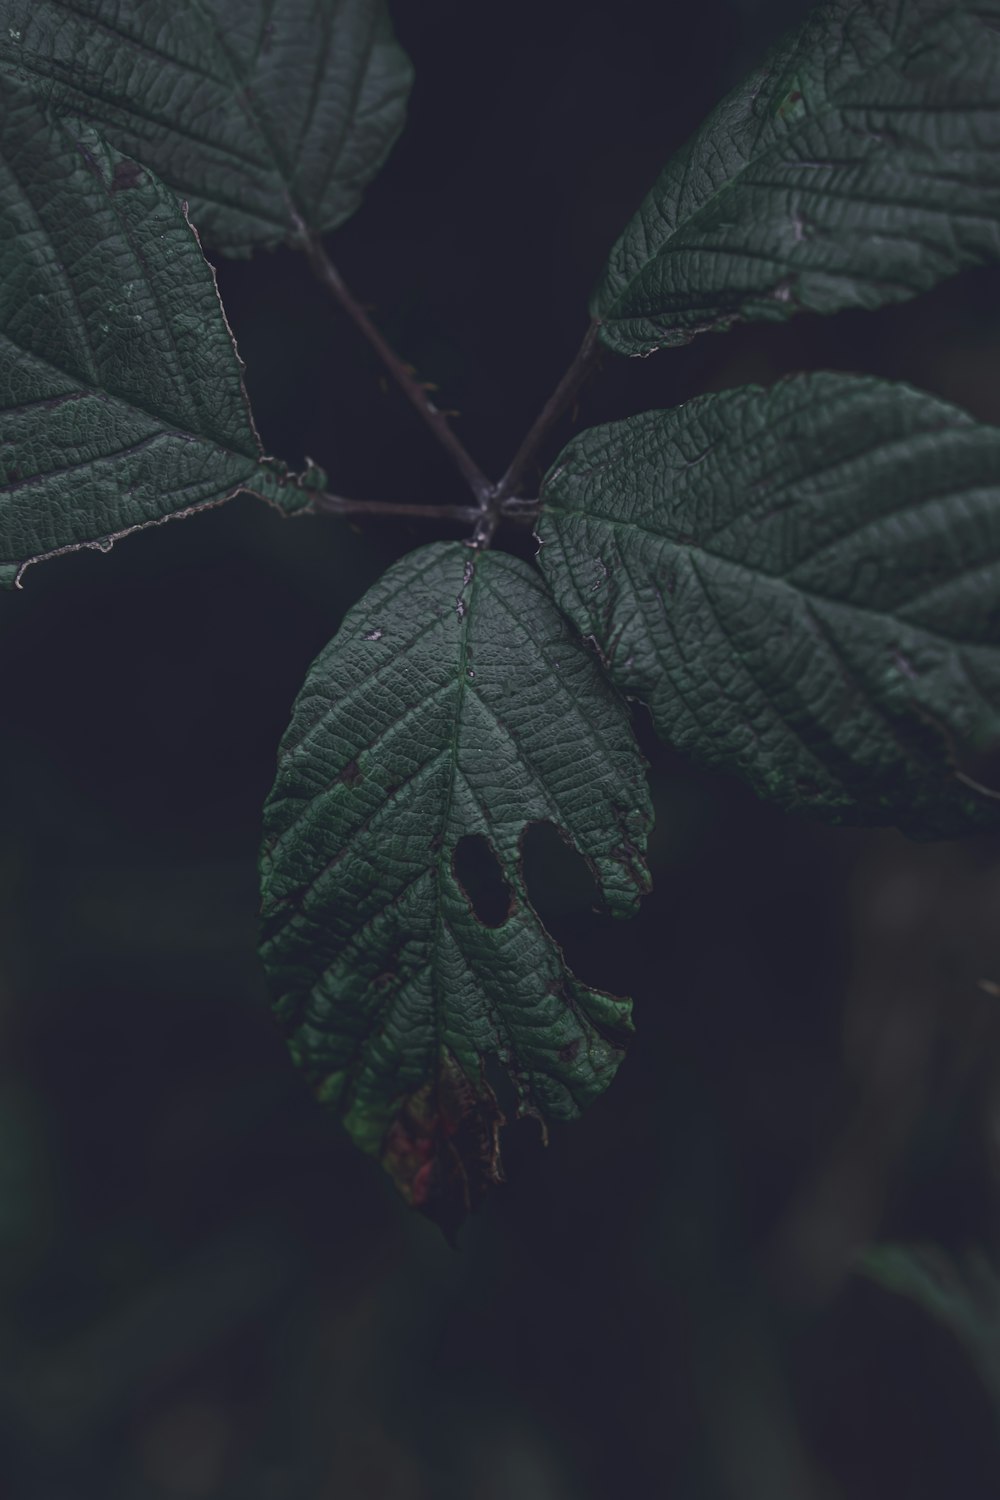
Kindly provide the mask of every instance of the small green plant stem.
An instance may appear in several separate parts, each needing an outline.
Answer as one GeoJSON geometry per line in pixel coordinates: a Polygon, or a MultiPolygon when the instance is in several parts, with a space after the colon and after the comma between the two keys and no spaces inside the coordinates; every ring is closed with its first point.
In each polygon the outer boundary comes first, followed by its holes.
{"type": "Polygon", "coordinates": [[[425,385],[415,378],[413,370],[393,349],[355,298],[325,251],[320,239],[296,216],[295,224],[300,244],[315,275],[344,309],[460,472],[477,502],[476,507],[410,505],[403,503],[351,500],[331,495],[316,496],[312,509],[342,516],[388,516],[476,523],[471,545],[487,548],[501,520],[529,522],[537,515],[538,501],[520,501],[515,498],[551,429],[571,405],[599,361],[598,324],[592,321],[575,357],[522,442],[499,483],[491,483],[452,428],[445,413],[434,404],[425,385]]]}
{"type": "Polygon", "coordinates": [[[344,517],[371,518],[385,517],[448,521],[463,525],[480,520],[481,510],[477,505],[430,505],[347,498],[328,493],[319,493],[312,497],[309,508],[316,512],[344,517]]]}
{"type": "Polygon", "coordinates": [[[532,521],[538,510],[538,501],[522,502],[515,498],[529,471],[536,462],[552,427],[572,405],[583,385],[597,366],[600,350],[597,338],[598,324],[592,321],[572,363],[562,377],[516,452],[502,479],[481,502],[481,511],[470,545],[479,548],[488,547],[501,519],[532,521]]]}
{"type": "MultiPolygon", "coordinates": [[[[308,509],[315,513],[362,519],[380,517],[440,521],[461,525],[482,522],[484,511],[480,506],[449,504],[432,505],[347,498],[326,492],[319,492],[311,498],[308,509]]],[[[531,524],[537,516],[539,505],[537,499],[526,500],[518,498],[505,501],[500,507],[497,519],[519,524],[531,524]]]]}
{"type": "Polygon", "coordinates": [[[296,225],[300,244],[316,277],[328,289],[368,342],[398,386],[452,460],[480,505],[486,505],[493,493],[494,487],[467,450],[451,426],[446,415],[432,401],[427,389],[415,376],[413,369],[397,355],[351,292],[327,254],[319,237],[309,231],[304,222],[297,218],[296,225]]]}
{"type": "Polygon", "coordinates": [[[501,519],[515,523],[532,524],[537,519],[541,505],[540,499],[536,497],[532,498],[515,497],[503,499],[499,505],[501,519]]]}
{"type": "Polygon", "coordinates": [[[601,352],[598,340],[598,323],[592,320],[572,363],[559,382],[516,452],[492,497],[495,502],[502,502],[517,494],[529,470],[536,462],[550,430],[575,401],[584,384],[597,367],[601,352]]]}

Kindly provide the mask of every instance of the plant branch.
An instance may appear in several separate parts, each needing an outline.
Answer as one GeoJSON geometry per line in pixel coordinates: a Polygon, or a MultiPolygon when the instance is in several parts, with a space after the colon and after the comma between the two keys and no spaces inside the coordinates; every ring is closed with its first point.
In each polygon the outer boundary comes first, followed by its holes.
{"type": "Polygon", "coordinates": [[[501,519],[516,522],[533,523],[538,516],[541,506],[540,498],[509,497],[500,501],[499,507],[501,519]]]}
{"type": "Polygon", "coordinates": [[[342,517],[395,517],[422,520],[442,520],[464,525],[478,520],[481,514],[480,507],[469,505],[429,505],[367,500],[351,499],[328,493],[316,493],[311,497],[308,508],[316,513],[330,514],[342,517]]]}
{"type": "Polygon", "coordinates": [[[501,502],[514,495],[522,484],[526,474],[535,461],[552,427],[572,404],[584,384],[596,367],[601,353],[598,341],[598,324],[592,321],[572,363],[558,384],[518,449],[505,474],[494,492],[494,499],[501,502]]]}
{"type": "Polygon", "coordinates": [[[432,401],[425,386],[416,379],[413,370],[398,356],[354,297],[326,253],[319,238],[296,216],[295,224],[301,246],[316,277],[331,293],[369,343],[400,389],[449,455],[480,504],[486,503],[494,488],[451,427],[447,417],[432,401]]]}

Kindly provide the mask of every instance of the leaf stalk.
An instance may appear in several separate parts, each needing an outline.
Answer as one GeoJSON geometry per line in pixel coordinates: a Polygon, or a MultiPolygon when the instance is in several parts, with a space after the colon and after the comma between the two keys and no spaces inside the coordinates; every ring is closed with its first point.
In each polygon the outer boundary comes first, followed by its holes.
{"type": "Polygon", "coordinates": [[[550,430],[575,401],[585,383],[599,363],[601,351],[598,339],[599,323],[591,321],[575,358],[559,382],[516,452],[494,493],[494,499],[501,501],[517,494],[530,468],[536,461],[550,430]]]}
{"type": "Polygon", "coordinates": [[[348,498],[329,493],[317,493],[312,497],[308,508],[314,512],[347,517],[370,518],[387,517],[445,521],[463,525],[480,520],[481,511],[479,507],[470,505],[438,504],[417,504],[348,498]]]}
{"type": "Polygon", "coordinates": [[[327,254],[319,237],[310,231],[302,219],[296,215],[294,221],[299,244],[317,278],[331,293],[367,341],[397,385],[453,462],[480,505],[485,506],[493,495],[494,487],[456,434],[446,415],[431,399],[428,387],[418,379],[414,371],[391,347],[362,306],[355,298],[327,254]]]}

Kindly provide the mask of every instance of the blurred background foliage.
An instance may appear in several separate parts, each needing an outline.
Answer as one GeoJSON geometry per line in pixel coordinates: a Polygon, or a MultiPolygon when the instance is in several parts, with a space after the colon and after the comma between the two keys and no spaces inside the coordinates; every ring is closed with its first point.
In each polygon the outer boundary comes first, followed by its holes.
{"type": "MultiPolygon", "coordinates": [[[[826,829],[764,808],[739,783],[700,773],[654,742],[639,714],[659,814],[651,852],[657,889],[630,926],[593,916],[585,881],[543,844],[532,851],[531,887],[578,973],[636,996],[638,1039],[608,1096],[543,1149],[531,1121],[507,1131],[508,1181],[450,1249],[313,1103],[272,1025],[254,952],[258,818],[292,699],[313,656],[385,564],[433,533],[413,525],[360,530],[323,518],[290,522],[245,498],[215,513],[28,571],[23,592],[0,603],[0,1329],[0,1493],[15,1500],[597,1500],[637,1493],[686,1500],[983,1500],[998,1494],[1000,1177],[1000,844],[912,845],[893,833],[826,829]],[[918,1254],[866,1246],[936,1244],[918,1254]]],[[[362,210],[331,246],[349,283],[458,419],[463,437],[489,472],[498,472],[578,344],[588,295],[610,245],[667,155],[802,7],[791,0],[707,0],[683,9],[628,0],[514,0],[500,8],[398,0],[397,27],[418,68],[409,128],[362,210]]],[[[298,258],[280,251],[219,268],[266,447],[297,465],[311,455],[341,493],[386,499],[461,500],[458,482],[298,258]]],[[[898,309],[737,330],[643,362],[606,361],[577,416],[590,423],[803,368],[861,370],[909,381],[1000,422],[1000,273],[983,270],[898,309]]]]}

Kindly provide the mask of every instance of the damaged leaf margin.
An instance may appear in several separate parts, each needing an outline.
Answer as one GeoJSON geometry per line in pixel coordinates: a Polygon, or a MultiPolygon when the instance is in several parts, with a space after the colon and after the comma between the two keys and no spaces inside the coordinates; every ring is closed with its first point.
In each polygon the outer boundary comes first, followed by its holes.
{"type": "Polygon", "coordinates": [[[536,572],[518,559],[454,543],[423,548],[399,561],[347,615],[339,633],[311,667],[279,753],[278,775],[266,806],[262,859],[263,955],[288,1043],[321,1097],[338,1110],[356,1143],[381,1159],[407,1201],[447,1223],[476,1202],[501,1173],[497,1137],[504,1116],[488,1077],[499,1065],[513,1083],[517,1112],[551,1120],[570,1119],[602,1092],[617,1069],[631,1024],[629,1001],[587,986],[568,971],[562,953],[535,913],[522,873],[522,841],[531,823],[550,821],[586,861],[610,912],[631,915],[650,883],[643,855],[652,815],[642,760],[623,704],[553,604],[536,572]],[[506,917],[493,925],[480,918],[456,871],[455,849],[468,835],[482,835],[499,864],[510,897],[506,917]]]}

